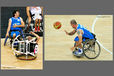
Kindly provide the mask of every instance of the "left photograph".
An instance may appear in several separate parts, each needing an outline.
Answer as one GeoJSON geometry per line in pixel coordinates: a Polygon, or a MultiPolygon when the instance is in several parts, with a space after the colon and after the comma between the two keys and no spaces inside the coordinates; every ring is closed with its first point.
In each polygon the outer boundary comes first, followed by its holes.
{"type": "Polygon", "coordinates": [[[44,28],[43,15],[43,7],[41,6],[29,6],[25,7],[1,7],[1,70],[7,70],[20,69],[24,70],[25,69],[42,70],[43,68],[43,34],[44,28]]]}

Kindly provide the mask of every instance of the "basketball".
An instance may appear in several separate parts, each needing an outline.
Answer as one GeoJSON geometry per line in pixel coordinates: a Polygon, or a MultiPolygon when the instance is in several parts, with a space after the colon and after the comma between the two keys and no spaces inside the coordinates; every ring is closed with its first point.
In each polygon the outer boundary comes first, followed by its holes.
{"type": "Polygon", "coordinates": [[[53,24],[53,25],[55,29],[60,29],[62,25],[61,26],[61,22],[58,21],[53,24]]]}

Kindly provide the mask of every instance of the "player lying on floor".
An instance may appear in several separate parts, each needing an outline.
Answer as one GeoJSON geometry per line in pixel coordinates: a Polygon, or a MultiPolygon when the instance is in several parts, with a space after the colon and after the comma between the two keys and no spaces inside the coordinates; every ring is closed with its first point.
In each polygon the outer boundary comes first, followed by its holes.
{"type": "Polygon", "coordinates": [[[31,31],[30,34],[34,35],[36,37],[34,38],[30,36],[27,37],[28,41],[30,41],[32,43],[33,42],[37,42],[35,44],[31,44],[30,49],[31,52],[34,52],[35,55],[38,51],[38,44],[40,37],[38,35],[31,31]]]}
{"type": "Polygon", "coordinates": [[[25,54],[27,55],[30,54],[34,56],[38,52],[38,43],[40,38],[41,38],[36,34],[34,32],[31,31],[29,34],[27,32],[26,35],[24,36],[25,37],[25,39],[23,40],[22,36],[18,36],[14,39],[13,44],[12,44],[13,46],[12,46],[13,48],[12,49],[14,50],[15,53],[18,53],[20,56],[21,54],[25,54]],[[26,37],[25,37],[26,36],[26,37]]]}
{"type": "Polygon", "coordinates": [[[28,40],[31,41],[29,40],[35,41],[38,45],[38,42],[40,38],[38,35],[31,31],[30,30],[30,34],[34,35],[35,37],[35,39],[31,39],[33,38],[30,36],[27,37],[28,40]]]}

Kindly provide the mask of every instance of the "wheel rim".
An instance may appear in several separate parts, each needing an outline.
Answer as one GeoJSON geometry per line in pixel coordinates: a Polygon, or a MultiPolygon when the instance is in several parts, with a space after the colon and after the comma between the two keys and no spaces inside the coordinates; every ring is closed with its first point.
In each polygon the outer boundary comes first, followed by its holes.
{"type": "Polygon", "coordinates": [[[93,42],[95,42],[95,46],[92,42],[91,46],[90,43],[89,45],[90,41],[87,41],[83,46],[84,55],[88,58],[90,59],[94,59],[98,57],[100,53],[101,49],[100,50],[100,46],[97,41],[94,40],[93,42]]]}

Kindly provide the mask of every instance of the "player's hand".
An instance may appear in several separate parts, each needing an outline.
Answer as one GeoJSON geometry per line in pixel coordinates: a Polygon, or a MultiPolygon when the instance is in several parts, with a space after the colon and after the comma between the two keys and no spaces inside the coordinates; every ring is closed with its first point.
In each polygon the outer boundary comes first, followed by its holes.
{"type": "Polygon", "coordinates": [[[33,32],[31,31],[28,33],[33,34],[33,32]]]}
{"type": "Polygon", "coordinates": [[[16,23],[13,27],[14,28],[18,27],[17,26],[16,23]]]}
{"type": "Polygon", "coordinates": [[[74,51],[75,47],[72,47],[71,50],[74,51]]]}
{"type": "Polygon", "coordinates": [[[64,30],[67,35],[68,35],[68,32],[65,30],[64,30]]]}

